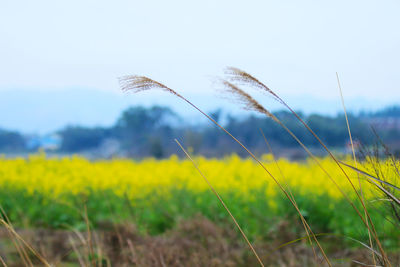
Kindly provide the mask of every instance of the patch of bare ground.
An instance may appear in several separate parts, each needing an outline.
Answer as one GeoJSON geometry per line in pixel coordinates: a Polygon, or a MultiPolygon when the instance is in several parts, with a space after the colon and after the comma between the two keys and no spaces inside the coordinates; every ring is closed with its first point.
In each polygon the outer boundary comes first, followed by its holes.
{"type": "MultiPolygon", "coordinates": [[[[127,224],[121,225],[103,224],[99,230],[92,231],[91,237],[85,232],[58,230],[16,230],[22,237],[53,266],[195,266],[258,266],[258,261],[251,252],[233,227],[229,229],[220,227],[203,217],[199,216],[193,219],[181,221],[175,228],[157,236],[150,236],[139,233],[134,225],[127,224]]],[[[300,237],[289,230],[289,224],[285,222],[280,222],[271,234],[269,240],[254,240],[255,247],[266,266],[285,266],[289,267],[306,266],[325,266],[322,256],[318,255],[318,262],[316,262],[312,249],[307,243],[306,239],[277,249],[282,244],[300,237]]],[[[329,256],[335,266],[360,266],[360,263],[370,263],[370,252],[362,249],[349,249],[338,246],[329,250],[329,256]]],[[[8,266],[25,266],[6,229],[0,229],[1,255],[8,266]]],[[[40,262],[32,254],[27,251],[34,266],[40,266],[40,262]]]]}

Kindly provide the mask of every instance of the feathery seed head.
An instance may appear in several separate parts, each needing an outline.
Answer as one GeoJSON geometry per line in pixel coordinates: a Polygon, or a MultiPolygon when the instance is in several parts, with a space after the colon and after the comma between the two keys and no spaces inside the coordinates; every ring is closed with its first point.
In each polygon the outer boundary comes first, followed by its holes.
{"type": "Polygon", "coordinates": [[[144,76],[131,75],[125,76],[124,76],[118,79],[122,90],[126,92],[131,91],[135,93],[152,89],[160,89],[167,92],[179,97],[182,97],[177,92],[161,83],[144,76]]]}
{"type": "Polygon", "coordinates": [[[237,86],[228,81],[225,80],[221,80],[221,82],[225,87],[227,92],[233,95],[240,104],[242,104],[244,109],[258,112],[263,114],[266,115],[274,120],[278,120],[277,119],[272,113],[267,110],[258,102],[250,95],[241,89],[237,86]]]}
{"type": "Polygon", "coordinates": [[[234,67],[227,67],[225,71],[226,75],[228,75],[228,76],[231,81],[243,83],[254,87],[268,93],[274,97],[277,101],[283,104],[284,104],[283,100],[270,89],[270,88],[248,73],[238,68],[234,67]]]}

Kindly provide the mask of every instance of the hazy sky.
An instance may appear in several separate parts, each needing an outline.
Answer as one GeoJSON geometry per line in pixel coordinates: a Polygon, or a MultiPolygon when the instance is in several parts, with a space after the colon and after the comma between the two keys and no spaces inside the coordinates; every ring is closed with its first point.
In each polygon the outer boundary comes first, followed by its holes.
{"type": "MultiPolygon", "coordinates": [[[[231,0],[209,1],[74,1],[31,1],[1,0],[0,8],[0,127],[29,131],[48,131],[69,123],[94,124],[111,124],[121,110],[128,105],[142,103],[149,105],[153,103],[169,104],[180,110],[185,110],[182,103],[164,95],[148,93],[132,97],[121,95],[116,77],[128,74],[146,75],[163,82],[192,99],[207,110],[218,107],[223,100],[214,98],[213,77],[222,74],[225,66],[237,66],[251,73],[267,84],[279,94],[291,101],[296,108],[311,111],[330,112],[341,109],[335,74],[340,73],[345,97],[350,109],[371,108],[375,109],[388,104],[400,103],[400,1],[235,1],[231,0]]],[[[264,103],[271,104],[267,98],[264,103]]]]}

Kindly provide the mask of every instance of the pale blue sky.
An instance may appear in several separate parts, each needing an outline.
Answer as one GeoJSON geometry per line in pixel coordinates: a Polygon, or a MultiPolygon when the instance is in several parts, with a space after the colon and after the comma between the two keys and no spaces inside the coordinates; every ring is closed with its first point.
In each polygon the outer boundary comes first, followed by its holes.
{"type": "MultiPolygon", "coordinates": [[[[148,93],[132,97],[121,95],[116,78],[126,74],[143,74],[161,81],[174,88],[208,110],[221,106],[232,109],[234,105],[226,105],[224,100],[214,98],[213,76],[222,74],[224,66],[237,66],[253,74],[298,108],[309,112],[316,111],[331,113],[341,109],[335,74],[336,70],[340,74],[346,100],[350,109],[375,109],[388,104],[400,103],[400,15],[400,1],[394,1],[216,1],[45,1],[31,1],[1,0],[0,8],[0,127],[33,132],[51,131],[69,123],[108,125],[112,123],[122,109],[131,104],[169,104],[182,113],[187,109],[182,103],[162,94],[148,93]]],[[[261,99],[269,108],[274,109],[278,106],[268,99],[261,99]]]]}

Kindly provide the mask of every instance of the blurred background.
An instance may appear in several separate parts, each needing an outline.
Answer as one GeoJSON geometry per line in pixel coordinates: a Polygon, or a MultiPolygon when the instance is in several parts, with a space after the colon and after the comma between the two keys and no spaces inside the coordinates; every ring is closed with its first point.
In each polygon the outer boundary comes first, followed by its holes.
{"type": "Polygon", "coordinates": [[[352,0],[321,1],[221,0],[186,1],[136,0],[37,1],[0,0],[0,265],[11,266],[257,266],[259,258],[268,266],[400,266],[400,137],[400,15],[400,1],[352,0]],[[240,101],[233,101],[221,82],[230,66],[248,72],[274,91],[311,127],[335,157],[329,158],[321,145],[285,107],[268,95],[255,92],[254,86],[240,87],[277,117],[311,152],[310,157],[288,133],[273,120],[242,108],[240,101]],[[257,157],[263,169],[236,143],[195,109],[177,97],[162,91],[150,90],[136,94],[122,91],[119,81],[127,75],[143,75],[160,82],[184,96],[222,125],[257,157]],[[337,76],[340,80],[355,150],[350,142],[337,76]],[[173,140],[178,140],[193,158],[192,163],[173,140]],[[322,248],[318,249],[310,233],[315,233],[322,248]],[[371,175],[358,175],[355,166],[371,175]],[[248,249],[247,241],[254,245],[254,251],[248,249]],[[271,146],[271,154],[263,135],[271,146]]]}
{"type": "MultiPolygon", "coordinates": [[[[80,153],[92,158],[117,156],[138,157],[152,156],[160,158],[179,152],[172,139],[179,138],[196,153],[211,156],[220,156],[240,151],[230,140],[182,101],[164,93],[156,91],[133,95],[122,93],[118,83],[118,77],[131,74],[144,75],[160,81],[181,93],[224,125],[236,136],[257,153],[267,152],[263,139],[257,128],[262,129],[279,154],[294,158],[304,156],[294,141],[270,120],[242,110],[237,105],[222,98],[215,80],[223,75],[225,66],[235,66],[247,71],[268,85],[305,118],[326,143],[342,152],[346,152],[348,137],[335,72],[339,73],[354,135],[359,144],[371,145],[375,139],[371,126],[375,128],[380,137],[398,153],[400,145],[395,139],[400,133],[400,69],[398,1],[337,1],[324,4],[314,1],[232,1],[178,1],[71,1],[65,2],[43,1],[3,1],[0,10],[0,153],[10,156],[23,155],[42,149],[51,154],[80,153]]],[[[262,95],[254,95],[257,99],[284,121],[309,147],[314,145],[312,138],[274,100],[262,95]]]]}

